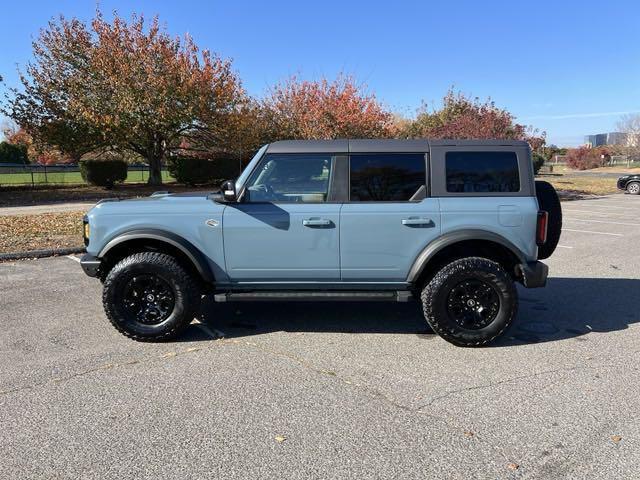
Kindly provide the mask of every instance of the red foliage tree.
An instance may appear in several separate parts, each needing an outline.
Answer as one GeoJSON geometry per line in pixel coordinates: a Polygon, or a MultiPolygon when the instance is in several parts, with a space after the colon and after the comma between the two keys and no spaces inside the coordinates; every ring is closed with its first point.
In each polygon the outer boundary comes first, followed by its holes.
{"type": "Polygon", "coordinates": [[[583,170],[595,168],[603,166],[607,157],[609,154],[606,149],[596,148],[590,148],[583,146],[569,150],[567,153],[567,165],[574,169],[583,170]]]}
{"type": "Polygon", "coordinates": [[[325,79],[318,81],[300,81],[295,77],[275,86],[261,103],[264,115],[267,119],[269,131],[265,136],[272,140],[280,138],[297,139],[371,138],[390,137],[394,132],[393,116],[381,106],[374,95],[366,92],[362,86],[358,86],[351,77],[341,75],[331,83],[325,79]]]}

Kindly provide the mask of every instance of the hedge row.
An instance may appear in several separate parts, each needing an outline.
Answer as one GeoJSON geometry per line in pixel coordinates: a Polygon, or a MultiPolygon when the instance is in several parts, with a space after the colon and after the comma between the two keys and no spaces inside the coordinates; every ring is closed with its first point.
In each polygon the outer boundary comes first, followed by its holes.
{"type": "MultiPolygon", "coordinates": [[[[168,172],[179,183],[193,186],[213,183],[219,181],[235,178],[240,174],[240,166],[238,161],[227,158],[220,158],[209,160],[190,157],[171,157],[167,162],[168,172]]],[[[89,159],[80,161],[79,167],[83,179],[87,184],[111,188],[117,183],[124,182],[127,177],[127,163],[121,159],[89,159]]]]}

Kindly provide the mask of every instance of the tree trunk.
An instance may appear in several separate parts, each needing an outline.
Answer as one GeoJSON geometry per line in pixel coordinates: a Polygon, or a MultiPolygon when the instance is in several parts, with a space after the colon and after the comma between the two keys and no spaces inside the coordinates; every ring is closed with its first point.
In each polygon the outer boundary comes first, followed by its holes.
{"type": "Polygon", "coordinates": [[[148,185],[162,185],[161,164],[162,157],[155,156],[151,156],[147,158],[149,166],[149,174],[148,185]]]}
{"type": "Polygon", "coordinates": [[[149,174],[148,185],[162,185],[162,180],[161,171],[162,165],[161,163],[165,153],[165,141],[158,135],[154,133],[148,152],[147,157],[149,165],[149,174]]]}

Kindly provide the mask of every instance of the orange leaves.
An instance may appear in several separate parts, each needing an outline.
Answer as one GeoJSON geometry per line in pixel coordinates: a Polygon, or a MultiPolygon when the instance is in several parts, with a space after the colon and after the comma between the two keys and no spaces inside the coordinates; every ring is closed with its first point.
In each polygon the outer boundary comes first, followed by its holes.
{"type": "Polygon", "coordinates": [[[353,78],[342,75],[332,82],[324,78],[318,81],[300,81],[294,76],[285,82],[275,86],[262,104],[273,124],[276,138],[324,139],[352,137],[388,137],[392,135],[393,126],[392,115],[383,108],[373,94],[367,93],[363,86],[356,84],[353,78]]]}

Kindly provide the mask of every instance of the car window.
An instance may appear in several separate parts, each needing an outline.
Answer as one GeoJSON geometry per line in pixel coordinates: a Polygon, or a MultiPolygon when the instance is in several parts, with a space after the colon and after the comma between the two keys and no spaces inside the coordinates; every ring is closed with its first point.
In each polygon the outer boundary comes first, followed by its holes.
{"type": "Polygon", "coordinates": [[[520,183],[517,156],[514,152],[447,152],[445,157],[446,173],[446,184],[447,192],[460,193],[472,192],[476,193],[487,192],[518,192],[520,188],[520,183]]]}
{"type": "Polygon", "coordinates": [[[351,202],[366,201],[409,201],[426,183],[426,166],[424,154],[363,154],[350,156],[350,198],[351,202]]]}
{"type": "Polygon", "coordinates": [[[332,157],[328,154],[272,154],[265,156],[253,172],[247,182],[246,201],[255,202],[290,202],[311,203],[326,202],[332,165],[332,157]]]}

